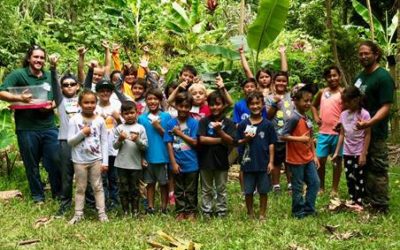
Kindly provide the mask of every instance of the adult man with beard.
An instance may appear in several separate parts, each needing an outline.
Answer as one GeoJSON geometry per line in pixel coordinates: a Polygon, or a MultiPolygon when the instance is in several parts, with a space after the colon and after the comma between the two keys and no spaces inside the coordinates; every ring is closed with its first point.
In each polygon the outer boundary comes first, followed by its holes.
{"type": "MultiPolygon", "coordinates": [[[[59,169],[56,164],[58,148],[58,130],[55,124],[54,113],[53,109],[55,106],[52,101],[48,101],[47,105],[39,109],[27,109],[15,110],[15,117],[16,131],[20,153],[23,161],[33,201],[40,204],[45,200],[44,192],[44,185],[40,178],[39,163],[42,160],[43,165],[49,174],[49,177],[53,198],[57,198],[61,190],[61,178],[59,169]]],[[[15,87],[43,85],[49,92],[47,99],[52,100],[51,87],[51,77],[50,72],[44,70],[46,54],[44,49],[34,44],[28,51],[23,62],[23,68],[17,69],[10,73],[5,79],[3,83],[0,87],[0,100],[11,102],[15,102],[32,103],[32,94],[25,91],[20,94],[15,94],[8,92],[8,87],[15,87]]]]}
{"type": "Polygon", "coordinates": [[[365,107],[369,112],[372,118],[368,121],[360,120],[357,124],[357,129],[363,129],[371,127],[372,131],[371,139],[371,143],[369,147],[366,166],[358,171],[364,171],[366,181],[365,186],[365,203],[370,206],[374,211],[387,213],[389,208],[388,179],[388,170],[389,166],[388,157],[388,149],[386,144],[386,140],[388,136],[388,124],[391,105],[393,101],[394,87],[394,82],[388,71],[378,65],[382,55],[381,49],[373,41],[365,41],[360,44],[358,51],[359,60],[364,69],[357,77],[354,85],[359,88],[365,96],[364,103],[365,107]]]}

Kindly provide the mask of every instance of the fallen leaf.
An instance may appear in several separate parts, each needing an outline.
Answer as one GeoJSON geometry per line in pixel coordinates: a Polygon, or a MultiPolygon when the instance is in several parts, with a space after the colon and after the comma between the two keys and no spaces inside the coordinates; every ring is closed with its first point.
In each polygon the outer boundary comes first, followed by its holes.
{"type": "Polygon", "coordinates": [[[289,246],[289,250],[308,250],[308,249],[298,245],[294,243],[290,243],[289,246]]]}
{"type": "Polygon", "coordinates": [[[324,227],[330,234],[334,234],[334,233],[337,229],[339,226],[340,225],[325,225],[324,227]]]}
{"type": "Polygon", "coordinates": [[[1,191],[0,194],[0,200],[5,200],[5,201],[15,198],[22,198],[22,192],[18,190],[11,190],[7,191],[1,191]]]}
{"type": "Polygon", "coordinates": [[[35,244],[41,241],[38,239],[31,239],[29,240],[24,240],[19,242],[18,244],[19,246],[26,245],[35,244]]]}
{"type": "Polygon", "coordinates": [[[43,217],[38,219],[37,219],[34,224],[33,227],[34,229],[38,229],[39,227],[44,226],[51,222],[53,219],[52,217],[48,218],[49,217],[43,217]]]}

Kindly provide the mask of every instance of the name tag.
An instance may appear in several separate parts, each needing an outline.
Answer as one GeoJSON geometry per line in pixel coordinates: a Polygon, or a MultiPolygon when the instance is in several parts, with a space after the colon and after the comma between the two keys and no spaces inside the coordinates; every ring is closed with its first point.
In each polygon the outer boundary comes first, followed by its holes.
{"type": "Polygon", "coordinates": [[[252,125],[247,125],[245,130],[244,133],[253,134],[253,135],[256,134],[257,127],[252,125]]]}
{"type": "Polygon", "coordinates": [[[359,78],[358,78],[354,85],[355,87],[360,88],[360,87],[362,84],[362,80],[359,78]]]}

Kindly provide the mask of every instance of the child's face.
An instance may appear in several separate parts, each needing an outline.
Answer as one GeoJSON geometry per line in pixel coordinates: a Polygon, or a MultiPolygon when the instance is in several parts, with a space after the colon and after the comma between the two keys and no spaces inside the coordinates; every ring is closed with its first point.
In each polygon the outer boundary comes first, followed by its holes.
{"type": "Polygon", "coordinates": [[[221,98],[216,98],[209,106],[211,113],[214,116],[219,116],[223,111],[224,107],[223,100],[222,102],[221,98]]]}
{"type": "Polygon", "coordinates": [[[81,108],[81,113],[84,115],[88,116],[92,116],[96,107],[97,103],[96,96],[92,94],[88,94],[84,95],[79,104],[81,108]]]}
{"type": "Polygon", "coordinates": [[[190,84],[194,82],[193,81],[195,76],[189,71],[185,71],[180,75],[180,79],[183,81],[185,81],[190,84]]]}
{"type": "Polygon", "coordinates": [[[295,100],[295,104],[298,111],[303,114],[309,110],[311,106],[312,100],[312,94],[308,92],[304,92],[302,96],[299,100],[295,100]]]}
{"type": "Polygon", "coordinates": [[[124,77],[124,81],[130,85],[133,85],[136,80],[137,80],[135,75],[127,75],[124,77]]]}
{"type": "Polygon", "coordinates": [[[141,99],[144,93],[144,87],[142,85],[138,84],[134,84],[132,88],[132,93],[134,94],[135,100],[141,99]]]}
{"type": "Polygon", "coordinates": [[[257,87],[255,83],[251,82],[247,82],[243,87],[244,94],[247,96],[250,93],[256,90],[257,87]]]}
{"type": "Polygon", "coordinates": [[[176,109],[178,114],[178,118],[180,119],[184,119],[188,118],[189,114],[190,111],[192,107],[189,102],[186,101],[176,105],[176,109]]]}
{"type": "Polygon", "coordinates": [[[262,98],[254,98],[249,102],[248,107],[249,105],[249,109],[252,115],[261,115],[262,110],[264,106],[262,98]]]}
{"type": "Polygon", "coordinates": [[[284,76],[277,76],[274,83],[275,85],[275,89],[277,93],[285,93],[287,90],[287,78],[284,76]]]}
{"type": "Polygon", "coordinates": [[[359,105],[360,101],[359,98],[360,97],[349,100],[346,100],[342,98],[342,102],[345,110],[346,109],[347,109],[353,112],[358,110],[359,109],[359,105]]]}
{"type": "Polygon", "coordinates": [[[116,84],[120,78],[121,77],[121,73],[115,73],[112,78],[111,81],[113,84],[116,84]]]}
{"type": "Polygon", "coordinates": [[[96,83],[100,81],[103,77],[105,72],[104,69],[105,68],[99,67],[95,67],[93,73],[93,82],[96,83]]]}
{"type": "Polygon", "coordinates": [[[271,82],[271,76],[268,74],[264,72],[260,72],[259,79],[258,77],[258,82],[261,88],[265,88],[269,86],[271,82]]]}
{"type": "Polygon", "coordinates": [[[125,111],[122,112],[121,115],[125,121],[126,124],[134,124],[136,121],[137,117],[137,113],[136,109],[132,108],[132,109],[125,111]]]}
{"type": "Polygon", "coordinates": [[[63,95],[69,98],[75,96],[79,88],[79,85],[75,80],[71,79],[67,79],[69,78],[65,79],[61,85],[63,95]]]}
{"type": "Polygon", "coordinates": [[[340,76],[339,74],[335,69],[331,69],[329,74],[326,76],[326,80],[329,88],[336,89],[340,84],[340,76]]]}
{"type": "Polygon", "coordinates": [[[98,95],[100,102],[104,103],[105,102],[109,102],[110,97],[112,93],[112,91],[108,89],[101,89],[98,92],[97,91],[98,95]]]}
{"type": "Polygon", "coordinates": [[[192,95],[193,99],[193,105],[197,106],[201,106],[206,100],[206,94],[204,90],[199,88],[193,88],[195,89],[191,89],[190,94],[192,95]]]}
{"type": "Polygon", "coordinates": [[[149,94],[146,98],[146,104],[150,111],[151,112],[157,112],[159,110],[160,102],[160,101],[155,95],[149,94]]]}

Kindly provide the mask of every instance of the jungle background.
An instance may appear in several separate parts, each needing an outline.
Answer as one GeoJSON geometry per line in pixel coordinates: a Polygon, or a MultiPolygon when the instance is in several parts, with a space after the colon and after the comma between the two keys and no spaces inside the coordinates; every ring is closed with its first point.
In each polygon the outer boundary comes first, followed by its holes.
{"type": "MultiPolygon", "coordinates": [[[[138,64],[145,45],[150,48],[149,68],[159,71],[163,65],[169,68],[166,79],[168,83],[175,80],[182,65],[191,64],[197,68],[202,78],[210,87],[216,75],[220,74],[234,99],[240,98],[239,82],[245,77],[239,61],[238,48],[244,44],[246,55],[254,72],[262,66],[278,71],[280,65],[278,47],[285,45],[289,66],[290,86],[300,82],[311,82],[324,86],[322,72],[325,67],[336,63],[343,71],[343,85],[350,84],[360,69],[357,57],[357,43],[365,39],[373,39],[382,47],[385,56],[381,64],[390,70],[398,86],[400,71],[391,58],[398,59],[399,52],[398,11],[400,3],[388,0],[374,1],[358,0],[185,0],[179,1],[163,0],[0,0],[0,83],[10,71],[21,66],[23,57],[30,45],[37,44],[45,48],[48,54],[55,53],[60,54],[59,74],[70,71],[76,74],[78,57],[77,48],[83,46],[90,48],[85,57],[87,61],[93,58],[103,61],[104,51],[100,43],[104,40],[121,45],[120,54],[122,61],[138,64]],[[282,9],[275,10],[270,21],[265,10],[273,7],[282,9]],[[257,21],[266,25],[262,28],[256,26],[257,21]]],[[[400,248],[398,240],[400,235],[399,226],[400,187],[399,152],[396,146],[399,133],[397,99],[396,90],[396,102],[391,113],[391,125],[392,159],[391,178],[392,212],[387,216],[355,215],[347,212],[331,214],[325,207],[329,202],[329,196],[322,196],[318,201],[321,212],[319,217],[298,221],[290,218],[290,197],[286,195],[270,197],[269,219],[263,224],[246,220],[244,204],[236,181],[229,184],[231,214],[227,220],[201,221],[197,223],[184,222],[178,223],[172,218],[160,216],[146,217],[139,220],[121,219],[115,214],[108,225],[100,225],[94,220],[89,220],[75,227],[68,227],[63,219],[39,228],[32,226],[39,217],[50,216],[57,210],[56,201],[45,207],[35,207],[28,197],[0,204],[0,218],[2,229],[0,248],[15,248],[21,241],[34,238],[40,241],[32,247],[41,249],[54,248],[75,249],[82,246],[89,248],[144,249],[148,247],[146,240],[160,229],[202,243],[205,249],[393,249],[400,248]],[[326,226],[338,226],[330,233],[326,226]]],[[[24,193],[28,193],[27,183],[17,150],[12,113],[8,108],[8,103],[0,102],[0,190],[19,189],[24,193]]],[[[342,197],[346,196],[345,181],[342,177],[341,189],[342,197]]]]}

